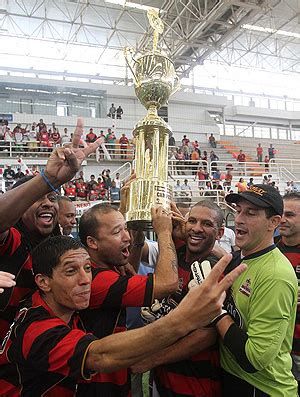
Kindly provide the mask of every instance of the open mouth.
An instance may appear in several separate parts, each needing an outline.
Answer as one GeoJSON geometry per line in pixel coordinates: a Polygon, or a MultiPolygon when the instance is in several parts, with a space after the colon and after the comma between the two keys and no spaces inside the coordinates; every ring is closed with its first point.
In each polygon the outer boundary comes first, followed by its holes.
{"type": "Polygon", "coordinates": [[[53,214],[49,212],[44,212],[46,213],[42,213],[38,215],[38,219],[42,221],[42,223],[47,224],[47,225],[53,222],[53,218],[54,218],[53,214]]]}
{"type": "Polygon", "coordinates": [[[239,229],[236,229],[236,237],[241,237],[247,234],[247,232],[243,230],[239,229]]]}
{"type": "Polygon", "coordinates": [[[204,237],[200,235],[190,235],[189,238],[190,242],[195,243],[197,243],[205,239],[204,238],[204,237]]]}
{"type": "Polygon", "coordinates": [[[126,247],[121,250],[121,251],[124,258],[128,258],[129,256],[129,246],[126,247]]]}

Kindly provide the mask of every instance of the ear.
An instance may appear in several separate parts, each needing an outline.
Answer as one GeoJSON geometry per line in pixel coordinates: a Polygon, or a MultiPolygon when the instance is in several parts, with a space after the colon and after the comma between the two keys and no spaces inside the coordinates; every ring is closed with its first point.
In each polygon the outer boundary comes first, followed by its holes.
{"type": "Polygon", "coordinates": [[[275,230],[279,225],[281,220],[281,216],[279,215],[274,215],[276,216],[272,216],[269,220],[270,220],[270,226],[272,230],[275,230]]]}
{"type": "Polygon", "coordinates": [[[93,237],[91,236],[87,236],[86,242],[89,249],[90,248],[96,250],[98,249],[98,244],[97,240],[93,237]]]}
{"type": "Polygon", "coordinates": [[[35,277],[35,281],[39,289],[44,292],[50,292],[51,290],[50,282],[50,278],[47,276],[41,274],[37,274],[35,277]]]}
{"type": "Polygon", "coordinates": [[[216,240],[217,240],[221,239],[224,233],[224,226],[222,226],[218,231],[216,238],[216,240]]]}

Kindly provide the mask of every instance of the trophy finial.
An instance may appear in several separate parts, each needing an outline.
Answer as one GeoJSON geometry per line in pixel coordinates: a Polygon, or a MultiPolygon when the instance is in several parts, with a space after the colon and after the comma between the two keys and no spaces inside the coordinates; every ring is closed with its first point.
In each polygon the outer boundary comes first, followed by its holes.
{"type": "Polygon", "coordinates": [[[157,49],[158,40],[159,34],[162,34],[164,29],[164,25],[157,11],[153,9],[149,9],[147,13],[148,19],[151,26],[154,30],[153,45],[153,51],[155,52],[157,49]]]}

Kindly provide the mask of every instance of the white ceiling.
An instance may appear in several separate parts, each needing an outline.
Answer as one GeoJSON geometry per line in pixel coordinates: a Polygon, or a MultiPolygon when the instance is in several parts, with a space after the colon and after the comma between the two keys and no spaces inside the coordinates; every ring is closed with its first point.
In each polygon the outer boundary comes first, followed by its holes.
{"type": "MultiPolygon", "coordinates": [[[[0,69],[33,70],[62,73],[69,75],[108,77],[118,80],[123,79],[127,72],[122,49],[128,45],[142,51],[151,43],[151,32],[145,11],[100,0],[0,0],[0,69]]],[[[208,60],[226,64],[277,71],[300,72],[300,0],[152,0],[135,0],[134,3],[160,8],[165,27],[160,43],[174,61],[178,72],[183,77],[187,77],[194,67],[208,60]],[[249,24],[251,29],[255,26],[269,29],[249,30],[249,24]]]]}

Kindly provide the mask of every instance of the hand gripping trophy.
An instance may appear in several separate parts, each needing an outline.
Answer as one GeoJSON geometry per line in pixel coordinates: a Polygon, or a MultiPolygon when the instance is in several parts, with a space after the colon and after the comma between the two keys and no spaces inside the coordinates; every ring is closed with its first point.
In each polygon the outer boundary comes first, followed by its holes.
{"type": "Polygon", "coordinates": [[[135,92],[139,100],[147,109],[147,114],[135,127],[133,133],[136,145],[135,160],[136,179],[130,184],[129,200],[127,207],[126,219],[130,228],[146,230],[151,228],[151,205],[161,204],[168,212],[172,193],[168,183],[168,140],[171,129],[165,121],[157,115],[157,110],[167,102],[169,98],[179,87],[179,80],[173,62],[157,49],[159,34],[163,33],[163,23],[155,10],[148,10],[149,23],[154,30],[153,45],[152,50],[141,54],[135,59],[131,50],[125,48],[125,55],[126,61],[133,75],[135,84],[135,92]]]}

